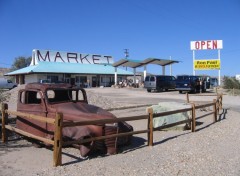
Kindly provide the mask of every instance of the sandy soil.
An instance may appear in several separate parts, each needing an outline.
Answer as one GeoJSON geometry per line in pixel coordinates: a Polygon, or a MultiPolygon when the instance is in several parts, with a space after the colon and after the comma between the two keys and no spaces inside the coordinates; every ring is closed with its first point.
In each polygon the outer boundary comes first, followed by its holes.
{"type": "MultiPolygon", "coordinates": [[[[234,96],[224,95],[223,100],[224,107],[230,108],[225,115],[219,116],[219,121],[216,123],[212,123],[213,119],[211,115],[197,121],[197,131],[192,134],[190,130],[180,131],[182,130],[159,131],[154,132],[154,147],[147,147],[147,134],[141,134],[134,136],[131,145],[119,149],[118,154],[109,156],[98,154],[94,156],[83,158],[79,156],[79,151],[73,148],[63,148],[63,165],[56,168],[52,166],[53,162],[53,153],[51,149],[43,148],[36,148],[32,144],[21,137],[15,135],[11,137],[8,143],[4,144],[0,141],[0,175],[6,176],[21,175],[84,175],[169,175],[240,175],[240,139],[239,134],[240,118],[240,97],[234,96]]],[[[90,104],[94,104],[102,107],[106,109],[117,107],[125,107],[134,105],[155,104],[159,102],[186,102],[186,96],[175,91],[155,93],[148,93],[142,89],[134,89],[98,88],[93,89],[87,89],[88,96],[90,104]]],[[[121,117],[147,113],[145,107],[122,110],[112,111],[117,117],[121,117]]],[[[200,102],[211,102],[215,97],[213,92],[208,92],[203,96],[190,95],[190,101],[200,102]]],[[[9,91],[11,97],[8,99],[9,109],[16,110],[17,92],[19,88],[9,91]]],[[[146,121],[145,120],[130,122],[135,130],[146,129],[146,121]]],[[[210,109],[202,109],[196,112],[198,116],[212,110],[210,109]]]]}

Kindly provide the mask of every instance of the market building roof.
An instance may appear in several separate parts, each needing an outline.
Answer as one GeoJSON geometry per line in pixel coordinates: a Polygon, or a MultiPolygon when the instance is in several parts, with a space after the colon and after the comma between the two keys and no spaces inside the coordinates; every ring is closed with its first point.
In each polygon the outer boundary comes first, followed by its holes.
{"type": "MultiPolygon", "coordinates": [[[[78,64],[72,63],[54,62],[40,62],[36,65],[31,65],[27,67],[21,69],[5,74],[6,76],[10,76],[24,74],[43,73],[68,73],[75,74],[73,73],[80,74],[96,74],[111,75],[115,73],[115,69],[112,65],[104,64],[78,64]]],[[[133,73],[132,72],[121,69],[117,69],[117,74],[122,75],[133,75],[133,73]]]]}

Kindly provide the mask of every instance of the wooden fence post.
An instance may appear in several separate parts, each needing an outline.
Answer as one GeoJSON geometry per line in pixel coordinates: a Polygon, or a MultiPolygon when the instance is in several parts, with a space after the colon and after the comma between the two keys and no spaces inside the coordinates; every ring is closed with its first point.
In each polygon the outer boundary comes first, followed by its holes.
{"type": "Polygon", "coordinates": [[[61,113],[56,113],[55,122],[54,139],[54,144],[53,148],[54,146],[53,158],[54,162],[53,164],[55,167],[61,165],[62,163],[62,130],[63,118],[63,114],[61,113]]]}
{"type": "Polygon", "coordinates": [[[190,94],[186,93],[187,103],[189,103],[189,95],[190,94]]]}
{"type": "Polygon", "coordinates": [[[2,118],[2,142],[5,143],[7,142],[8,138],[5,126],[8,122],[8,114],[4,111],[8,109],[8,105],[4,103],[1,104],[2,118]]]}
{"type": "Polygon", "coordinates": [[[196,113],[195,104],[193,103],[191,103],[192,107],[192,127],[191,125],[192,132],[195,132],[196,124],[196,113]]]}
{"type": "MultiPolygon", "coordinates": [[[[213,114],[214,122],[217,122],[217,101],[215,98],[213,101],[214,105],[213,106],[213,112],[214,110],[213,114]]],[[[218,107],[218,109],[219,109],[219,108],[218,107]]]]}
{"type": "Polygon", "coordinates": [[[222,97],[220,93],[218,100],[217,98],[216,102],[216,106],[217,110],[216,108],[217,112],[217,115],[219,115],[219,113],[222,108],[222,97]]]}
{"type": "Polygon", "coordinates": [[[148,134],[148,146],[153,146],[153,109],[152,108],[148,108],[148,112],[149,116],[148,121],[148,131],[149,129],[148,134]]]}
{"type": "Polygon", "coordinates": [[[221,98],[220,105],[220,109],[222,109],[223,96],[223,94],[224,93],[220,94],[220,100],[221,98]]]}

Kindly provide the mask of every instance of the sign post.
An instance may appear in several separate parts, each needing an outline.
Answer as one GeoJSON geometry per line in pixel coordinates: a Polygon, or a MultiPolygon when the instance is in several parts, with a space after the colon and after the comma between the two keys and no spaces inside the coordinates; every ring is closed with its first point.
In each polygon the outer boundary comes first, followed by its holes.
{"type": "MultiPolygon", "coordinates": [[[[219,80],[218,78],[219,85],[221,85],[220,72],[220,67],[218,72],[219,72],[218,76],[219,74],[219,80]]],[[[220,63],[220,48],[218,51],[218,57],[220,63]]]]}
{"type": "MultiPolygon", "coordinates": [[[[193,63],[194,63],[195,59],[195,50],[193,50],[193,63]]],[[[193,74],[195,77],[195,73],[194,64],[193,65],[193,74]]]]}
{"type": "Polygon", "coordinates": [[[204,41],[192,41],[191,40],[190,47],[193,52],[193,75],[195,75],[195,70],[219,70],[218,72],[219,86],[221,82],[220,77],[221,79],[220,74],[221,73],[220,70],[221,69],[220,62],[220,51],[223,47],[223,43],[222,40],[208,40],[204,41]],[[216,60],[195,60],[195,50],[218,50],[218,59],[216,60]]]}

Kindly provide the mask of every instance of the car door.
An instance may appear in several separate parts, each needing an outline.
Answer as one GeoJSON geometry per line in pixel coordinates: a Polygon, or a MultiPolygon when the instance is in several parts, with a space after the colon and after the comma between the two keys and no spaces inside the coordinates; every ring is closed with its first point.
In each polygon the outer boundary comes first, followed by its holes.
{"type": "MultiPolygon", "coordinates": [[[[17,111],[29,114],[37,115],[45,117],[47,113],[44,101],[43,102],[43,97],[40,91],[32,90],[21,90],[20,92],[19,90],[18,100],[17,111]]],[[[38,136],[45,137],[47,132],[46,129],[46,122],[40,122],[36,120],[27,118],[23,116],[18,116],[17,119],[17,123],[16,121],[17,128],[38,136]]]]}

